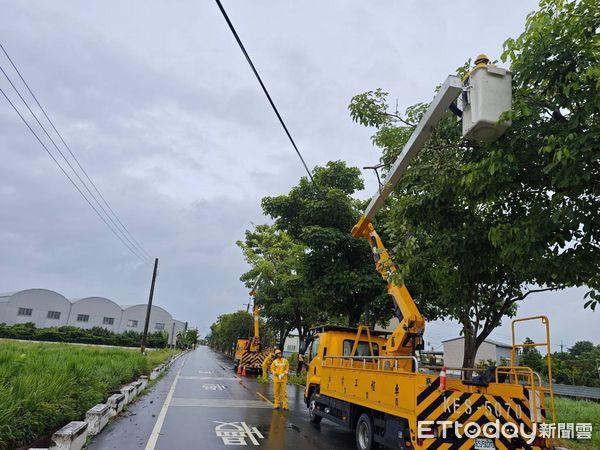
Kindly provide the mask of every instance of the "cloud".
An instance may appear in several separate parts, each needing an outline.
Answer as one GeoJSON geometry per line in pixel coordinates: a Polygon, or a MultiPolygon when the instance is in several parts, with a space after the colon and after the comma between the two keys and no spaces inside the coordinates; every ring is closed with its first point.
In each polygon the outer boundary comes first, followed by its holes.
{"type": "MultiPolygon", "coordinates": [[[[207,328],[217,315],[243,307],[248,294],[238,278],[247,268],[235,242],[251,224],[267,222],[260,212],[260,198],[288,191],[305,173],[214,3],[206,2],[94,2],[29,0],[4,2],[0,27],[2,41],[75,152],[120,217],[151,255],[161,258],[155,303],[169,309],[176,317],[207,328]]],[[[484,51],[498,57],[503,40],[522,31],[525,14],[536,6],[532,0],[507,7],[500,3],[470,1],[448,4],[437,2],[378,2],[367,7],[364,2],[339,0],[330,2],[226,2],[226,7],[305,158],[311,167],[338,158],[360,167],[374,163],[380,156],[369,140],[372,131],[352,123],[346,110],[352,95],[381,86],[401,107],[432,98],[434,86],[466,59],[484,51]]],[[[136,260],[103,225],[65,179],[4,101],[0,101],[0,254],[0,291],[43,286],[73,297],[100,295],[124,304],[146,302],[152,269],[136,260]]],[[[365,199],[376,189],[376,180],[366,173],[365,199]]],[[[7,83],[0,79],[0,86],[10,92],[7,83]]]]}

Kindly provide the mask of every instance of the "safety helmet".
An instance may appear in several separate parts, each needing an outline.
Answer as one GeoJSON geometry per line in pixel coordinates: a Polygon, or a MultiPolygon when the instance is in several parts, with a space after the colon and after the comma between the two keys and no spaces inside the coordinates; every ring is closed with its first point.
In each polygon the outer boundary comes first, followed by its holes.
{"type": "Polygon", "coordinates": [[[281,350],[277,349],[276,351],[275,349],[275,355],[279,355],[282,354],[281,350]]]}

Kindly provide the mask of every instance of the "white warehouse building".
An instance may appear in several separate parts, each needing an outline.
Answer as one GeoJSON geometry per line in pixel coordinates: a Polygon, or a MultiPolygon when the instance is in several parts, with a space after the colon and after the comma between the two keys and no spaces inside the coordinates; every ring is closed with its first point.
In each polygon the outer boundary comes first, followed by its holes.
{"type": "MultiPolygon", "coordinates": [[[[475,359],[476,363],[485,362],[489,360],[495,361],[497,365],[502,365],[510,361],[512,346],[489,339],[485,339],[477,351],[475,359]]],[[[445,365],[451,367],[462,367],[464,352],[464,337],[460,337],[442,341],[443,345],[443,357],[445,365]]]]}
{"type": "MultiPolygon", "coordinates": [[[[0,322],[9,325],[21,323],[32,322],[39,328],[57,327],[68,325],[86,329],[94,327],[101,327],[117,333],[130,330],[143,333],[147,308],[145,304],[121,306],[109,299],[102,297],[88,297],[70,300],[55,291],[37,288],[5,293],[0,293],[0,322]]],[[[185,322],[174,319],[168,311],[158,306],[153,305],[150,313],[149,332],[166,331],[169,336],[169,344],[174,344],[174,336],[185,328],[185,322]]]]}

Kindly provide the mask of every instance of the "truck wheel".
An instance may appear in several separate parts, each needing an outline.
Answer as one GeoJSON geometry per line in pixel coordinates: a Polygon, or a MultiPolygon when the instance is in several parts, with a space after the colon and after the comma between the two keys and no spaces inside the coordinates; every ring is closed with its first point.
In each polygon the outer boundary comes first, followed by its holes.
{"type": "Polygon", "coordinates": [[[309,418],[310,422],[314,424],[318,424],[322,421],[322,416],[316,414],[315,412],[317,405],[316,406],[315,393],[311,394],[308,406],[309,418]]]}
{"type": "Polygon", "coordinates": [[[373,422],[369,414],[363,413],[359,418],[356,427],[356,442],[358,450],[371,450],[374,446],[374,427],[373,422]]]}

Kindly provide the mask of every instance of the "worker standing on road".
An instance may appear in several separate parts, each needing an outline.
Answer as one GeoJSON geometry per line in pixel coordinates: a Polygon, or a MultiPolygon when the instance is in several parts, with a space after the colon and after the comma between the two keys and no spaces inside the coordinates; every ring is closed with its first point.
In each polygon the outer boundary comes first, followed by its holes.
{"type": "Polygon", "coordinates": [[[279,408],[280,399],[284,410],[288,410],[287,386],[287,377],[289,370],[289,362],[283,356],[281,350],[277,349],[275,352],[275,358],[271,364],[270,369],[273,375],[274,387],[274,407],[275,409],[279,408]]]}
{"type": "Polygon", "coordinates": [[[262,363],[262,376],[265,381],[269,380],[268,379],[268,375],[270,367],[274,357],[273,353],[269,353],[262,363]]]}

